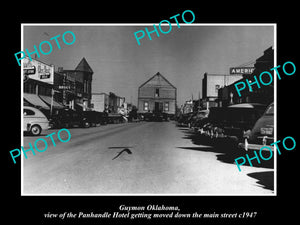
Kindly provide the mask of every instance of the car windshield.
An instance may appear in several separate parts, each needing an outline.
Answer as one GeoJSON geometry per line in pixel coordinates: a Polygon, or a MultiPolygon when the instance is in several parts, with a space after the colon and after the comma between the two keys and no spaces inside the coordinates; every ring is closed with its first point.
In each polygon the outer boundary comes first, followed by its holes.
{"type": "Polygon", "coordinates": [[[266,110],[265,115],[274,115],[274,105],[272,105],[266,110]]]}

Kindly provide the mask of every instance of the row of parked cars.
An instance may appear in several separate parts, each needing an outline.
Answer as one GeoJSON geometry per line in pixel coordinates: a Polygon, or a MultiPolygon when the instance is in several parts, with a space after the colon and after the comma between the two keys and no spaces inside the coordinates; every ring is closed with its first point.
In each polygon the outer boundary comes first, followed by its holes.
{"type": "Polygon", "coordinates": [[[256,103],[244,103],[227,106],[229,107],[214,107],[207,110],[203,110],[199,112],[180,115],[177,121],[178,126],[187,126],[200,136],[210,138],[212,143],[214,144],[226,141],[246,150],[251,149],[259,150],[262,146],[270,144],[274,142],[274,105],[273,103],[268,106],[256,103]]]}
{"type": "MultiPolygon", "coordinates": [[[[80,112],[67,108],[61,109],[57,109],[50,115],[49,111],[40,110],[36,108],[29,106],[24,106],[23,111],[23,131],[36,136],[40,134],[42,130],[46,130],[50,128],[64,128],[79,127],[86,128],[99,125],[104,125],[114,123],[121,123],[127,121],[131,122],[135,122],[140,121],[145,119],[143,115],[137,113],[137,109],[131,110],[125,119],[123,115],[116,113],[112,113],[93,111],[84,111],[80,112]]],[[[152,120],[153,119],[165,119],[165,116],[160,117],[159,115],[150,115],[146,119],[152,120]]]]}
{"type": "Polygon", "coordinates": [[[42,130],[46,130],[50,128],[63,128],[78,127],[82,127],[86,128],[100,124],[101,125],[106,125],[109,121],[108,114],[104,112],[90,111],[77,112],[77,111],[70,109],[62,109],[56,110],[50,117],[49,114],[46,118],[47,112],[44,113],[38,109],[33,107],[28,106],[24,106],[23,111],[23,131],[24,131],[36,136],[40,134],[42,130]]]}

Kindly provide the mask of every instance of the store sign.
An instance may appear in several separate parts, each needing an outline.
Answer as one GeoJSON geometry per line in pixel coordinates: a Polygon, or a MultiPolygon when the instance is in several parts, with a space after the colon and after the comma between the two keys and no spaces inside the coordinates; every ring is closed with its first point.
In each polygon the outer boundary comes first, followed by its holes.
{"type": "Polygon", "coordinates": [[[71,90],[71,86],[58,85],[57,88],[60,90],[71,90]]]}
{"type": "Polygon", "coordinates": [[[255,68],[253,67],[231,67],[229,71],[231,75],[232,74],[252,74],[255,68]]]}
{"type": "Polygon", "coordinates": [[[40,75],[40,79],[49,79],[50,77],[50,73],[46,73],[48,74],[44,74],[40,75]]]}
{"type": "Polygon", "coordinates": [[[23,69],[24,75],[31,75],[36,73],[36,67],[35,66],[31,66],[23,69]]]}
{"type": "Polygon", "coordinates": [[[31,62],[27,57],[23,59],[23,76],[29,76],[29,78],[47,83],[53,84],[54,82],[54,66],[51,66],[41,62],[34,59],[33,58],[31,62]]]}

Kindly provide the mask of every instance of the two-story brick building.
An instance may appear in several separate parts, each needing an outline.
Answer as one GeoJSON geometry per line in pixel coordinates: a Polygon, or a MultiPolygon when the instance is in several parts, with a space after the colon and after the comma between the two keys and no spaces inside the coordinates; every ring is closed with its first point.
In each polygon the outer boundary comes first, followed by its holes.
{"type": "Polygon", "coordinates": [[[174,86],[162,75],[158,72],[152,77],[140,86],[138,90],[138,110],[140,113],[153,112],[158,111],[166,113],[170,115],[175,115],[176,107],[177,90],[175,86],[174,86]]]}
{"type": "Polygon", "coordinates": [[[79,63],[75,69],[76,70],[64,70],[61,68],[59,72],[63,73],[64,74],[70,79],[74,79],[75,85],[75,96],[74,101],[75,99],[75,105],[73,101],[73,103],[75,109],[84,111],[90,108],[91,101],[92,85],[92,81],[93,71],[87,62],[85,58],[83,58],[79,63]]]}

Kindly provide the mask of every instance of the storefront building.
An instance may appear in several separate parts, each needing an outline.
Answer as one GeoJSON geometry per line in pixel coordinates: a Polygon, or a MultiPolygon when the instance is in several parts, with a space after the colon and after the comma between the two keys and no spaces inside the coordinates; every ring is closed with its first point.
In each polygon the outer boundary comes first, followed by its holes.
{"type": "Polygon", "coordinates": [[[125,97],[121,97],[112,92],[108,93],[110,94],[102,93],[92,93],[92,97],[91,101],[93,110],[101,112],[106,111],[110,113],[118,113],[119,109],[121,108],[125,108],[125,104],[127,106],[125,103],[125,97]]]}
{"type": "Polygon", "coordinates": [[[41,109],[47,116],[51,115],[52,111],[56,109],[64,108],[64,105],[63,105],[55,99],[55,87],[54,82],[55,78],[54,67],[53,65],[49,65],[35,59],[30,60],[27,57],[23,59],[23,74],[24,78],[23,87],[23,101],[24,105],[32,106],[41,109]]]}
{"type": "Polygon", "coordinates": [[[241,79],[243,75],[235,74],[231,74],[233,75],[227,74],[211,74],[205,73],[203,78],[202,81],[202,100],[207,109],[211,107],[217,107],[218,105],[217,101],[218,97],[219,89],[236,81],[241,79]]]}
{"type": "Polygon", "coordinates": [[[63,70],[63,68],[60,68],[59,72],[65,75],[67,78],[71,83],[75,83],[74,94],[74,102],[71,102],[76,110],[81,110],[85,111],[90,109],[91,108],[92,86],[92,81],[93,71],[87,62],[85,58],[83,58],[79,63],[75,69],[76,70],[63,70]]]}
{"type": "Polygon", "coordinates": [[[253,87],[253,91],[251,93],[248,88],[244,89],[242,94],[240,98],[234,85],[239,82],[246,82],[246,78],[250,82],[254,81],[253,77],[255,76],[258,77],[262,72],[266,71],[270,71],[270,69],[274,67],[274,51],[272,46],[264,51],[264,54],[260,57],[256,59],[253,72],[250,74],[243,74],[243,78],[231,84],[220,89],[218,94],[219,106],[226,106],[230,104],[243,103],[259,103],[268,105],[274,101],[274,82],[267,86],[263,86],[262,88],[257,88],[253,87]]]}

